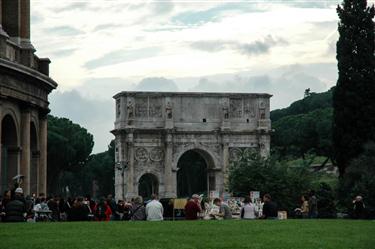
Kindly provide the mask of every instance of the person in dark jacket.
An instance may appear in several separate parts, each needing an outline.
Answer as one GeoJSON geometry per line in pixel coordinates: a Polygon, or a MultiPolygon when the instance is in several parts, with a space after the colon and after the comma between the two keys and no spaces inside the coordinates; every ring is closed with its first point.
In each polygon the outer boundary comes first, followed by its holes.
{"type": "Polygon", "coordinates": [[[265,194],[263,198],[264,204],[263,206],[262,219],[276,219],[278,216],[278,211],[276,203],[272,201],[271,197],[269,194],[265,194]]]}
{"type": "Polygon", "coordinates": [[[89,217],[89,213],[90,213],[88,208],[87,205],[84,205],[82,197],[78,197],[74,202],[71,208],[68,212],[68,221],[88,221],[89,217]]]}
{"type": "Polygon", "coordinates": [[[5,222],[23,222],[25,221],[26,211],[26,206],[25,201],[23,197],[23,192],[22,188],[17,188],[14,193],[14,197],[11,201],[6,204],[5,209],[5,222]]]}
{"type": "Polygon", "coordinates": [[[353,201],[353,218],[356,219],[365,219],[366,217],[366,215],[365,204],[364,204],[362,196],[356,196],[356,197],[353,201]]]}

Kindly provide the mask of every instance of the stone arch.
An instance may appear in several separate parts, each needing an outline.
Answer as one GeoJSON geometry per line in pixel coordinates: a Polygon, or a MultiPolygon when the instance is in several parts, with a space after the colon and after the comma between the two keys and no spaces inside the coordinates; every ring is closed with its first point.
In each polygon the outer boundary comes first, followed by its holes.
{"type": "Polygon", "coordinates": [[[9,114],[5,114],[1,120],[1,155],[0,181],[1,191],[3,191],[7,189],[11,186],[12,182],[12,178],[16,175],[18,171],[19,157],[19,135],[16,122],[13,115],[9,114]]]}
{"type": "Polygon", "coordinates": [[[17,134],[17,146],[20,146],[21,142],[20,129],[20,116],[16,114],[19,114],[19,112],[17,108],[11,105],[7,106],[3,110],[3,114],[1,118],[1,122],[6,116],[10,116],[14,122],[17,134]]]}
{"type": "Polygon", "coordinates": [[[211,174],[215,168],[215,161],[213,156],[206,150],[199,148],[194,148],[183,151],[185,152],[180,153],[180,154],[176,163],[177,175],[176,173],[177,187],[177,196],[181,197],[185,197],[190,196],[193,194],[204,194],[208,195],[209,190],[215,190],[215,174],[211,174]]]}
{"type": "Polygon", "coordinates": [[[138,184],[138,195],[142,196],[145,199],[150,199],[152,194],[159,194],[159,187],[160,183],[158,178],[155,174],[151,173],[146,173],[142,175],[141,175],[138,180],[137,182],[138,184]]]}
{"type": "Polygon", "coordinates": [[[39,163],[39,156],[40,152],[39,147],[39,141],[38,130],[36,125],[34,121],[31,121],[30,126],[30,173],[29,171],[30,178],[30,193],[37,193],[38,189],[38,183],[39,163]]]}
{"type": "Polygon", "coordinates": [[[204,159],[205,157],[206,162],[211,170],[212,169],[213,169],[220,165],[217,156],[208,148],[206,148],[202,146],[197,146],[193,144],[192,145],[186,146],[180,151],[179,152],[174,154],[173,161],[173,167],[176,171],[177,169],[178,162],[182,155],[191,150],[198,152],[204,159]]]}

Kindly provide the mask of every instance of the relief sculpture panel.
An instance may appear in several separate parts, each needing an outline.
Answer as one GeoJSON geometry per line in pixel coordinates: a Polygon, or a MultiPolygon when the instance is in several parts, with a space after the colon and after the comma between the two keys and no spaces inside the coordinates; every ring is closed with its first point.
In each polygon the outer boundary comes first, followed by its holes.
{"type": "Polygon", "coordinates": [[[148,98],[144,98],[140,97],[135,99],[135,113],[136,117],[140,117],[143,118],[148,116],[148,98]]]}
{"type": "Polygon", "coordinates": [[[162,102],[160,98],[150,98],[149,101],[149,117],[152,118],[162,118],[162,102]]]}
{"type": "Polygon", "coordinates": [[[230,99],[230,118],[241,118],[243,114],[242,111],[242,99],[230,99]]]}

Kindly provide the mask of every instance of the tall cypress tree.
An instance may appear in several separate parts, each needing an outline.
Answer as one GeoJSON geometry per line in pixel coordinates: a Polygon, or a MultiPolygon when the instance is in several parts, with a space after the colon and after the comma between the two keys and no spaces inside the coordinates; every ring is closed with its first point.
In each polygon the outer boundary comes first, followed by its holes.
{"type": "Polygon", "coordinates": [[[351,161],[361,153],[364,145],[369,141],[375,141],[375,64],[374,49],[375,43],[373,18],[375,13],[374,6],[369,7],[366,0],[344,0],[342,4],[337,7],[337,12],[340,19],[338,29],[340,37],[337,43],[337,58],[339,75],[336,88],[333,93],[334,121],[333,122],[333,137],[334,153],[341,177],[345,172],[345,170],[351,161]]]}

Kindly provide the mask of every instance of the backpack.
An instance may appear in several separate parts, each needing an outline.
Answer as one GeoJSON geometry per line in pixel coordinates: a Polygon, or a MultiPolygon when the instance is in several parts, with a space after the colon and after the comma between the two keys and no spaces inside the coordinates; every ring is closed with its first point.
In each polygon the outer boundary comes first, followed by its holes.
{"type": "Polygon", "coordinates": [[[100,220],[105,219],[106,219],[106,209],[105,205],[98,205],[96,209],[95,216],[96,218],[100,220]]]}

